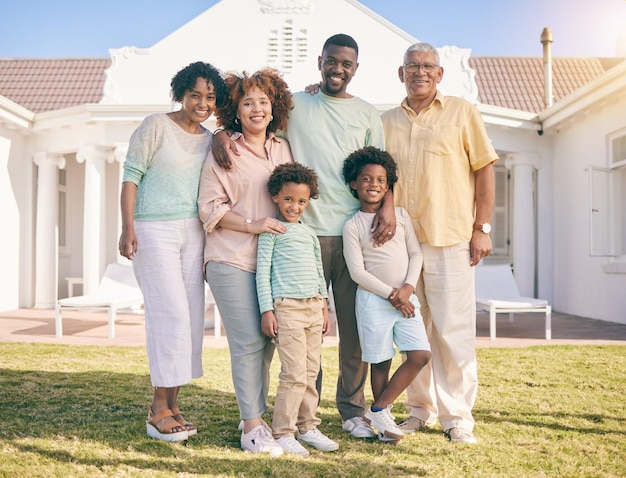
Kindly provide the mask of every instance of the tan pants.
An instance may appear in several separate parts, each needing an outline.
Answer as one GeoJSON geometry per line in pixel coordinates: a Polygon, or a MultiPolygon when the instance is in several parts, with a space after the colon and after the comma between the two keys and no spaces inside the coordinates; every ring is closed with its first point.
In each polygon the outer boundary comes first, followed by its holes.
{"type": "Polygon", "coordinates": [[[421,243],[424,262],[423,270],[415,292],[421,302],[421,311],[433,354],[430,363],[423,368],[407,390],[407,400],[405,404],[411,415],[431,423],[438,417],[444,431],[452,427],[462,427],[472,431],[474,424],[472,410],[476,397],[478,385],[475,345],[476,319],[474,269],[470,265],[469,244],[465,243],[447,247],[434,247],[421,243]]]}
{"type": "Polygon", "coordinates": [[[316,388],[316,381],[320,367],[323,319],[322,311],[323,299],[320,295],[313,298],[303,299],[277,298],[274,302],[275,315],[278,323],[278,337],[274,340],[281,362],[281,368],[276,396],[272,426],[274,437],[278,438],[287,435],[293,435],[297,429],[303,433],[317,427],[321,421],[316,415],[319,400],[316,388]]]}

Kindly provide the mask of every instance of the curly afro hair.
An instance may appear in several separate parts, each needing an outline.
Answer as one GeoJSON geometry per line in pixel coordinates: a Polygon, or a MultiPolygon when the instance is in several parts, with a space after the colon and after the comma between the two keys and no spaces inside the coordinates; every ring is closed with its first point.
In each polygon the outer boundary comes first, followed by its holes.
{"type": "MultiPolygon", "coordinates": [[[[390,154],[375,147],[371,146],[367,146],[350,154],[345,160],[343,166],[343,174],[344,180],[348,185],[357,179],[364,166],[371,164],[377,164],[385,167],[387,178],[387,182],[389,189],[393,189],[394,184],[398,181],[397,172],[397,166],[395,161],[390,154]]],[[[352,195],[358,199],[358,195],[354,189],[350,188],[352,195]]]]}
{"type": "Polygon", "coordinates": [[[217,124],[221,127],[235,131],[241,132],[241,125],[236,121],[239,103],[247,91],[256,86],[267,95],[272,106],[272,118],[267,129],[269,133],[277,130],[286,128],[289,113],[293,106],[290,89],[277,69],[265,68],[250,75],[244,71],[241,75],[234,73],[227,73],[225,79],[227,91],[227,100],[222,104],[216,107],[217,124]]]}
{"type": "Polygon", "coordinates": [[[267,185],[267,189],[272,197],[279,193],[283,185],[288,183],[305,184],[310,187],[310,199],[317,199],[319,195],[317,176],[314,170],[306,167],[299,163],[294,162],[282,164],[276,167],[269,178],[267,185]]]}
{"type": "Polygon", "coordinates": [[[182,69],[172,78],[170,86],[172,99],[177,102],[181,102],[186,92],[192,90],[195,86],[198,78],[202,78],[214,86],[216,98],[216,106],[222,104],[226,98],[226,87],[222,73],[216,68],[208,63],[199,61],[190,64],[182,69]]]}

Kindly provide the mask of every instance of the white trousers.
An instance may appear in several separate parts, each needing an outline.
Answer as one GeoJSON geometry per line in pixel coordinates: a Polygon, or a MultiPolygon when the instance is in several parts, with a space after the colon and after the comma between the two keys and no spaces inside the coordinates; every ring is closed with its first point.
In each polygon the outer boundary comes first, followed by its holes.
{"type": "Polygon", "coordinates": [[[202,362],[202,347],[204,334],[205,292],[202,268],[205,233],[198,217],[167,221],[135,221],[135,230],[137,237],[137,253],[132,262],[135,274],[144,298],[146,343],[152,385],[160,387],[177,387],[203,375],[202,362]]]}
{"type": "Polygon", "coordinates": [[[432,424],[437,416],[444,430],[454,427],[462,427],[471,431],[475,425],[472,410],[476,399],[478,383],[475,345],[476,317],[474,268],[470,266],[469,243],[445,247],[434,247],[421,243],[424,262],[422,273],[415,292],[420,301],[422,314],[431,348],[432,358],[407,389],[407,400],[405,404],[411,415],[432,424]]]}

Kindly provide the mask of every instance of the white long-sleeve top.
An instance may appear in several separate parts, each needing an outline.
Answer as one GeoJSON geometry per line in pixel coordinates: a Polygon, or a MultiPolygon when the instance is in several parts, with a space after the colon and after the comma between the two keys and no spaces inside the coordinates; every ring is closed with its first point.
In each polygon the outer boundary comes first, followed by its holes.
{"type": "Polygon", "coordinates": [[[396,207],[396,233],[392,239],[380,247],[374,247],[370,230],[374,214],[359,211],[345,223],[343,230],[343,249],[345,260],[351,276],[358,286],[387,299],[394,288],[398,288],[407,283],[415,287],[420,275],[423,261],[421,249],[415,234],[409,214],[404,208],[396,207]]]}

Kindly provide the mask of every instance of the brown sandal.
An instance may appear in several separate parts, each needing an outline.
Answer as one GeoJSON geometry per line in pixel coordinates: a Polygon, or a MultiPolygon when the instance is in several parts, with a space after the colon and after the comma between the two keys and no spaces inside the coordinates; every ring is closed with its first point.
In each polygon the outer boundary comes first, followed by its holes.
{"type": "Polygon", "coordinates": [[[172,411],[169,409],[164,409],[155,415],[149,408],[148,418],[146,422],[146,428],[148,436],[160,440],[171,442],[186,440],[188,438],[189,434],[187,430],[179,431],[184,427],[174,419],[172,411]]]}
{"type": "Polygon", "coordinates": [[[192,423],[185,420],[178,407],[176,407],[171,409],[172,414],[174,419],[187,431],[189,436],[197,435],[197,430],[196,426],[192,423]]]}

